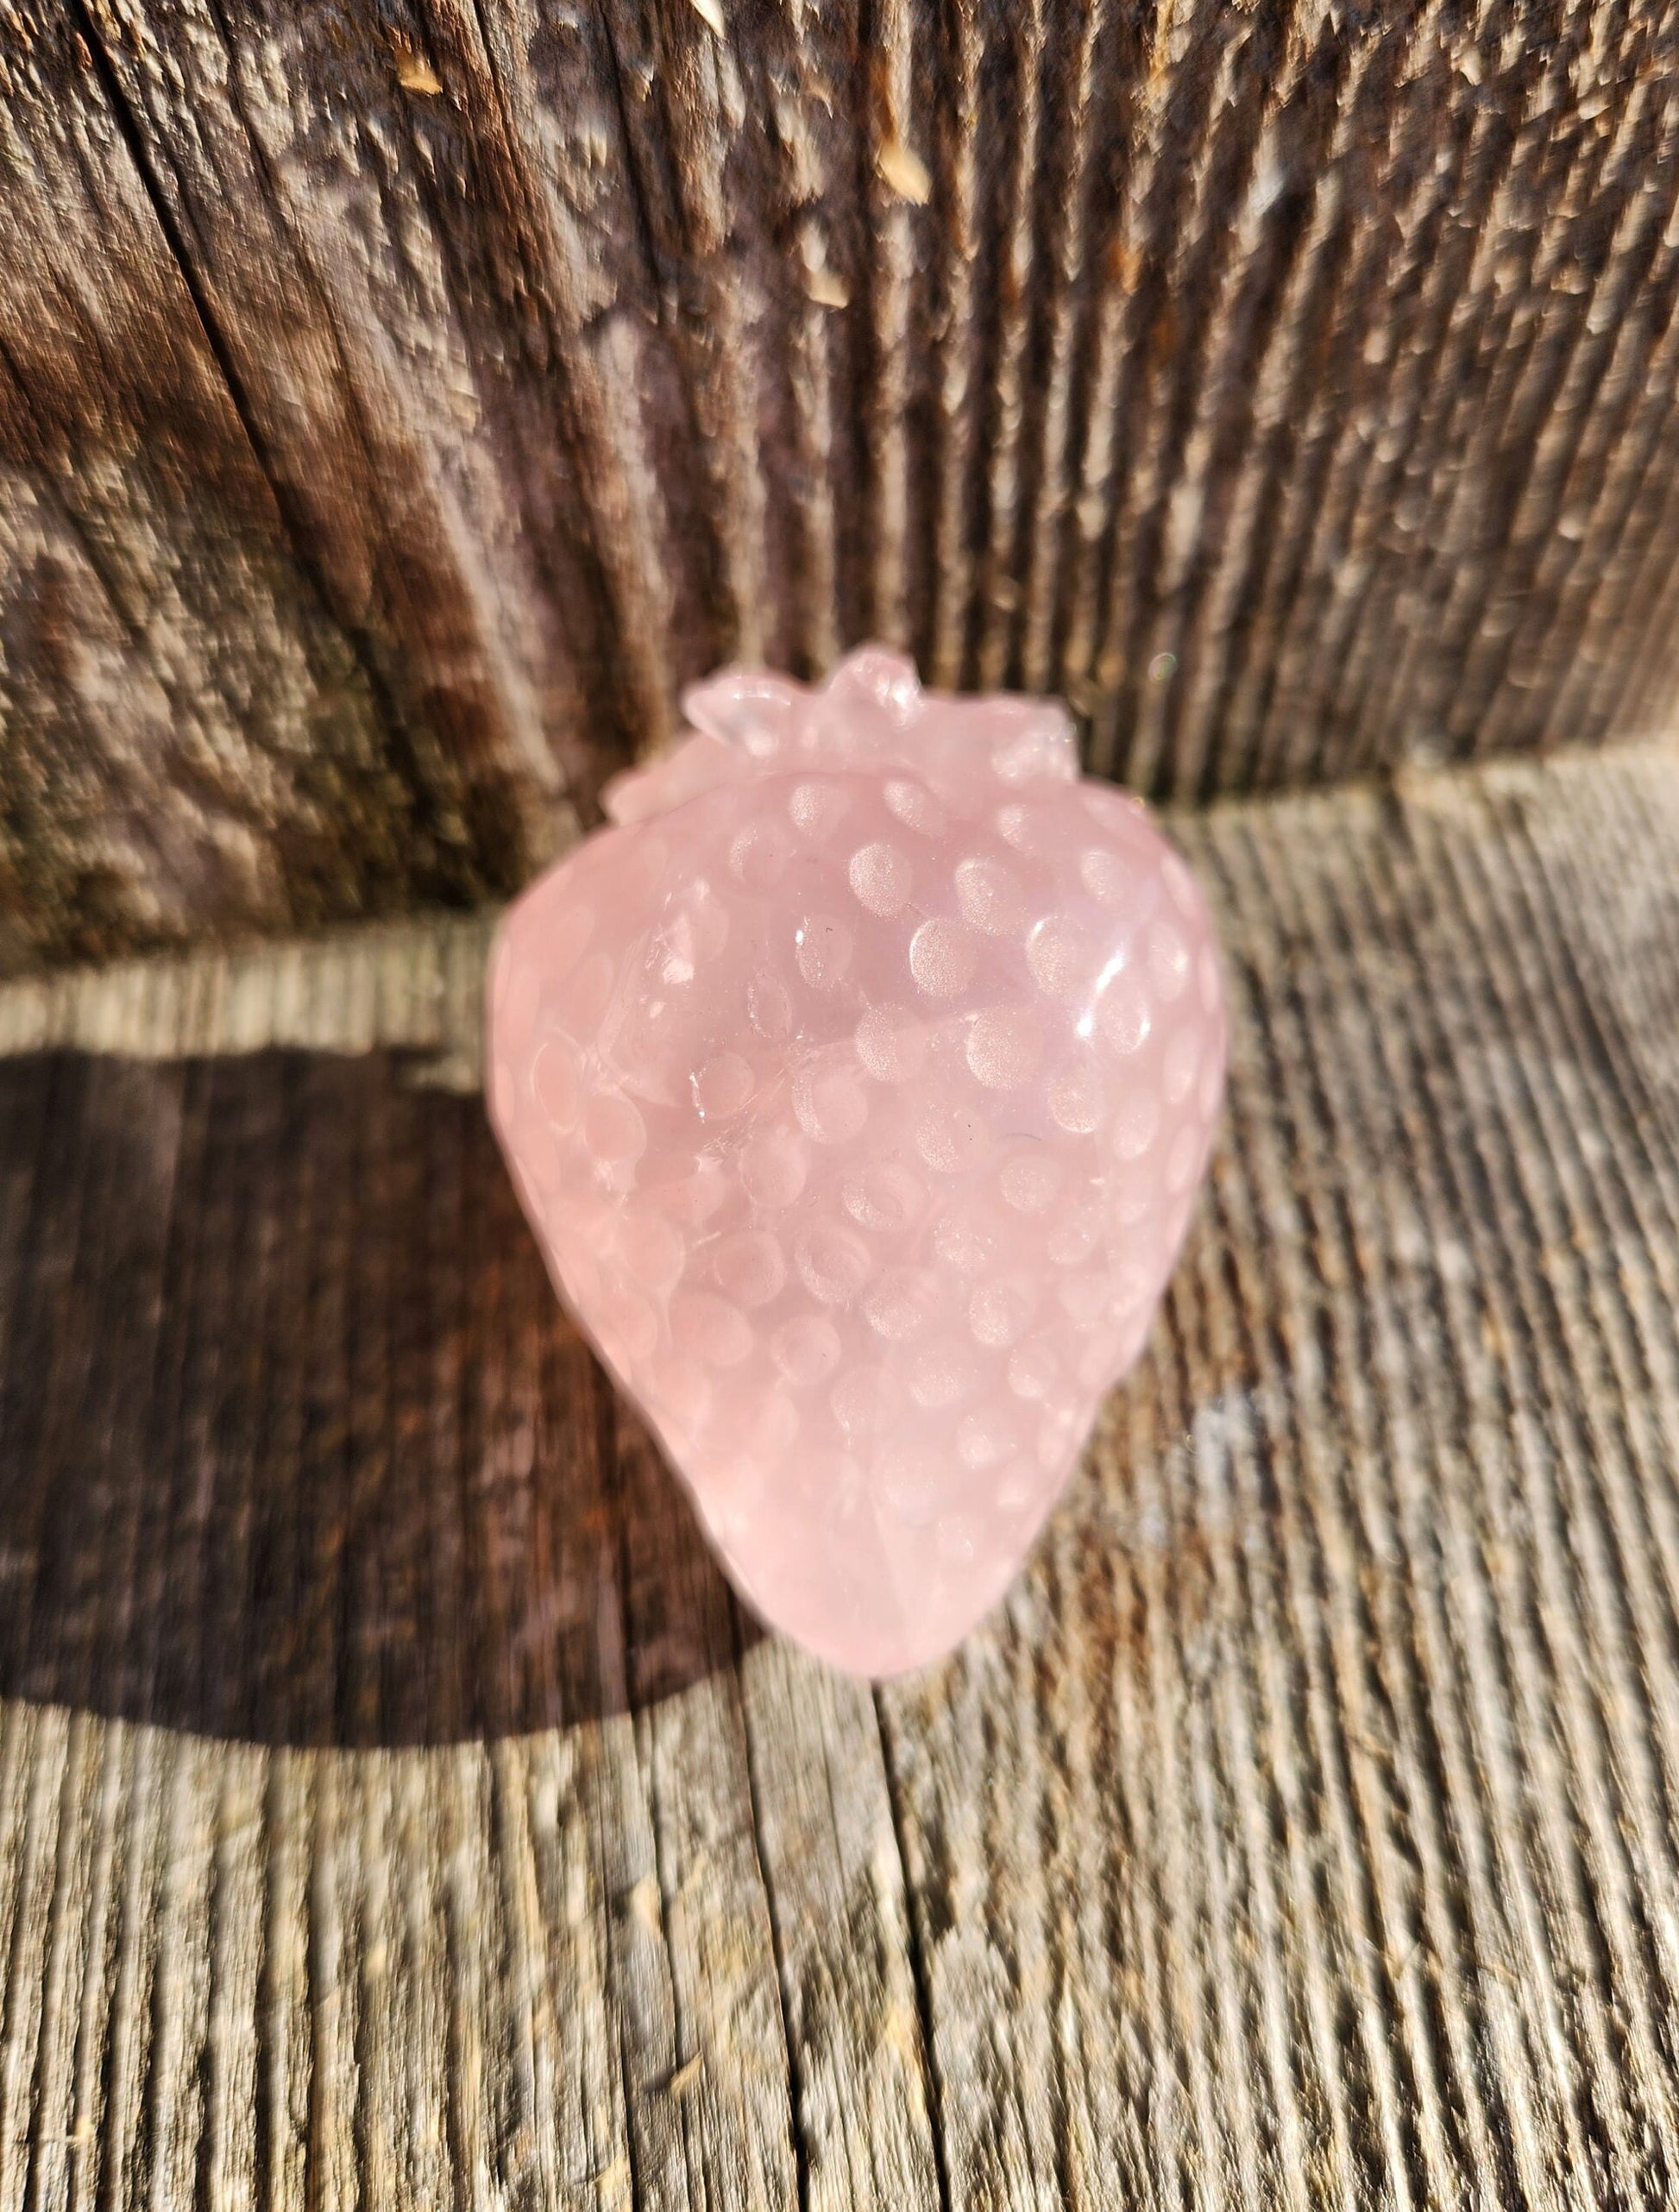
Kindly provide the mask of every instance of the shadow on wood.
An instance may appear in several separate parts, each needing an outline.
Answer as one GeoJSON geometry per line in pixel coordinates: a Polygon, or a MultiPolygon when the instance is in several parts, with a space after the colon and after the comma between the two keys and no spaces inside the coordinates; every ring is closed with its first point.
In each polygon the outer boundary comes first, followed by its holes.
{"type": "Polygon", "coordinates": [[[480,1099],[414,1085],[400,1056],[269,1053],[162,1063],[55,1052],[0,1062],[0,1693],[228,1738],[315,1745],[406,1744],[519,1733],[646,1705],[730,1662],[750,1636],[680,1494],[557,1306],[487,1132],[480,1099]]]}

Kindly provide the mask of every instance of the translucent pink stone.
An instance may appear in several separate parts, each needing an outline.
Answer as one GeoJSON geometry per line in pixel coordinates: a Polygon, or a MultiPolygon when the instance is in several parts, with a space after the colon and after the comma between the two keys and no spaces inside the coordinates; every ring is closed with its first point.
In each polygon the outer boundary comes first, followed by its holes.
{"type": "Polygon", "coordinates": [[[488,1044],[493,1120],[562,1297],[661,1441],[735,1584],[766,1620],[834,1664],[880,1677],[946,1652],[1003,1593],[1079,1454],[1102,1398],[1137,1355],[1164,1288],[1206,1159],[1223,1086],[1226,1018],[1212,931],[1193,878],[1133,797],[1079,776],[1066,717],[1052,703],[923,693],[908,661],[874,648],[852,656],[820,692],[764,673],[730,670],[689,693],[695,736],[607,793],[613,822],[547,873],[509,911],[493,955],[488,1044]]]}

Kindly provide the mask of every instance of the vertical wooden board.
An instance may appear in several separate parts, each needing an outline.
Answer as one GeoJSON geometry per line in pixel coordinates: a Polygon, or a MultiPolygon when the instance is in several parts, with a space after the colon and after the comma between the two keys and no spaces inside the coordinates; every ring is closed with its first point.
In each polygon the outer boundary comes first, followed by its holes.
{"type": "Polygon", "coordinates": [[[1330,342],[1345,300],[1384,249],[1363,211],[1378,198],[1382,131],[1393,126],[1396,91],[1418,41],[1418,12],[1400,11],[1343,55],[1302,40],[1289,60],[1289,83],[1262,123],[1238,220],[1241,250],[1223,276],[1223,358],[1209,361],[1185,451],[1198,481],[1179,496],[1183,515],[1198,518],[1208,496],[1218,510],[1198,531],[1168,529],[1170,569],[1161,602],[1134,654],[1140,744],[1174,759],[1174,789],[1192,795],[1233,773],[1226,726],[1237,743],[1252,738],[1240,710],[1239,676],[1251,672],[1250,650],[1264,638],[1256,604],[1277,591],[1277,562],[1301,557],[1300,531],[1323,481],[1322,455],[1349,405],[1354,364],[1339,361],[1332,395],[1303,394],[1313,349],[1330,342]],[[1280,252],[1260,253],[1273,207],[1286,192],[1299,204],[1297,219],[1280,252]],[[1244,329],[1252,351],[1239,355],[1244,329]]]}
{"type": "MultiPolygon", "coordinates": [[[[1191,16],[1160,30],[1132,144],[1112,261],[1085,249],[1100,287],[1129,273],[1098,307],[1085,439],[1091,523],[1116,544],[1115,569],[1069,556],[1064,684],[1097,714],[1097,758],[1182,794],[1483,741],[1539,740],[1544,703],[1506,685],[1504,643],[1515,611],[1542,584],[1537,556],[1575,572],[1578,615],[1569,647],[1593,655],[1595,587],[1616,540],[1612,509],[1589,522],[1555,496],[1577,452],[1615,421],[1633,452],[1661,419],[1660,399],[1594,381],[1591,364],[1622,316],[1666,315],[1667,277],[1648,255],[1654,226],[1625,217],[1642,186],[1669,189],[1663,28],[1653,16],[1528,17],[1512,38],[1426,7],[1355,26],[1301,9],[1273,36],[1260,27],[1245,77],[1262,87],[1273,122],[1244,153],[1243,99],[1234,85],[1205,110],[1182,169],[1211,192],[1165,234],[1148,188],[1166,123],[1209,68],[1203,28],[1191,16]],[[1172,348],[1157,375],[1127,296],[1151,286],[1165,251],[1202,279],[1171,282],[1172,348]],[[1194,337],[1202,283],[1211,286],[1207,347],[1194,337]],[[1114,644],[1104,663],[1095,644],[1104,600],[1114,644]]],[[[1651,581],[1671,574],[1671,547],[1641,549],[1651,581]]]]}
{"type": "MultiPolygon", "coordinates": [[[[980,685],[994,688],[1014,675],[1023,590],[1027,520],[1046,461],[1040,377],[1046,326],[1055,304],[1067,198],[1079,196],[1078,143],[1083,131],[1102,129],[1102,119],[1080,110],[1076,92],[1064,109],[1067,73],[1089,50],[1103,11],[1074,9],[1062,21],[1058,12],[1035,3],[1019,11],[1010,53],[986,57],[985,85],[1002,104],[1005,123],[977,97],[959,105],[955,119],[964,128],[953,184],[975,168],[997,197],[976,271],[977,298],[965,298],[960,282],[952,282],[940,317],[947,390],[973,382],[984,474],[976,499],[982,519],[963,535],[983,536],[967,625],[977,642],[972,669],[980,685]],[[975,307],[983,327],[995,317],[988,368],[965,362],[975,307]],[[991,148],[1007,145],[1007,161],[996,160],[991,148]]],[[[935,574],[968,581],[951,545],[939,548],[935,574]]],[[[976,8],[961,12],[961,42],[965,47],[982,16],[976,8]]],[[[945,486],[953,502],[958,471],[946,468],[945,486]]]]}
{"type": "Polygon", "coordinates": [[[662,325],[681,378],[682,436],[691,443],[704,511],[695,518],[713,563],[713,657],[763,658],[806,672],[827,665],[839,639],[858,636],[859,567],[857,424],[865,233],[855,140],[856,79],[865,65],[854,8],[820,11],[747,3],[707,13],[682,0],[633,0],[607,11],[626,137],[662,325]]]}
{"type": "Polygon", "coordinates": [[[1221,732],[1212,782],[1262,786],[1319,772],[1338,733],[1324,728],[1317,705],[1372,572],[1369,516],[1380,514],[1431,385],[1453,280],[1448,211],[1474,149],[1493,127],[1485,110],[1452,115],[1449,82],[1427,65],[1439,44],[1442,9],[1424,5],[1382,25],[1374,54],[1350,62],[1348,85],[1337,95],[1339,163],[1316,185],[1316,209],[1328,214],[1308,282],[1306,353],[1298,363],[1273,347],[1255,396],[1256,427],[1269,448],[1253,508],[1255,531],[1229,649],[1187,676],[1211,732],[1221,732]],[[1378,295],[1383,301],[1380,332],[1367,328],[1362,303],[1378,295]],[[1384,220],[1361,222],[1360,210],[1383,208],[1384,220]]]}
{"type": "Polygon", "coordinates": [[[279,929],[500,881],[485,858],[437,849],[435,801],[414,783],[402,737],[382,710],[347,628],[323,603],[296,552],[88,48],[61,11],[11,9],[0,53],[0,713],[7,734],[0,779],[7,827],[0,845],[0,963],[6,966],[237,928],[279,929]]]}
{"type": "Polygon", "coordinates": [[[475,12],[452,8],[385,16],[368,4],[155,10],[141,0],[101,0],[91,11],[155,189],[191,263],[196,288],[299,546],[335,612],[359,637],[413,749],[412,775],[449,789],[456,841],[496,850],[507,885],[555,845],[555,803],[575,786],[587,804],[597,772],[641,736],[637,701],[616,682],[615,613],[589,505],[589,461],[536,260],[526,181],[506,131],[475,12]]]}
{"type": "Polygon", "coordinates": [[[716,651],[821,670],[839,646],[874,634],[925,646],[932,524],[929,319],[937,220],[928,201],[940,64],[938,28],[909,9],[876,14],[763,4],[698,9],[687,0],[632,0],[610,13],[629,146],[664,318],[682,369],[689,436],[702,468],[718,581],[716,651]]]}
{"type": "Polygon", "coordinates": [[[730,204],[729,154],[762,132],[758,117],[747,127],[746,91],[728,37],[686,3],[665,8],[631,2],[609,10],[608,30],[618,78],[628,158],[633,167],[660,317],[682,376],[679,399],[700,479],[716,571],[716,657],[761,660],[766,647],[764,613],[771,588],[765,506],[773,474],[760,435],[776,396],[764,377],[766,300],[758,259],[746,251],[730,204]]]}
{"type": "MultiPolygon", "coordinates": [[[[1566,745],[1567,728],[1601,711],[1619,734],[1632,742],[1664,733],[1671,705],[1671,626],[1663,615],[1679,582],[1659,569],[1644,575],[1653,541],[1670,525],[1676,502],[1657,456],[1669,449],[1679,416],[1679,346],[1675,341],[1674,298],[1657,301],[1648,317],[1631,317],[1630,344],[1618,348],[1611,375],[1617,382],[1627,361],[1638,362],[1649,322],[1647,366],[1626,370],[1636,396],[1624,427],[1614,430],[1589,518],[1589,536],[1603,533],[1607,550],[1594,562],[1565,558],[1561,612],[1542,649],[1529,647],[1525,623],[1517,631],[1510,669],[1482,726],[1488,751],[1506,750],[1506,732],[1519,721],[1528,693],[1542,693],[1549,701],[1545,745],[1566,745]],[[1631,645],[1618,651],[1598,632],[1603,609],[1619,606],[1631,645]]],[[[1670,222],[1670,234],[1679,245],[1679,232],[1670,222]]]]}
{"type": "MultiPolygon", "coordinates": [[[[1375,741],[1400,672],[1412,676],[1442,615],[1436,599],[1444,567],[1437,555],[1456,537],[1455,552],[1467,552],[1466,533],[1483,548],[1506,519],[1485,481],[1462,465],[1473,440],[1496,434],[1521,361],[1526,312],[1566,226],[1533,222],[1530,211],[1569,180],[1569,161],[1582,151],[1552,115],[1581,38],[1582,16],[1564,14],[1546,41],[1515,53],[1505,84],[1516,127],[1476,133],[1454,192],[1444,250],[1452,271],[1437,363],[1390,493],[1393,511],[1376,513],[1375,588],[1363,594],[1326,709],[1348,731],[1353,760],[1361,743],[1375,741]],[[1500,261],[1515,278],[1501,292],[1492,285],[1491,270],[1500,261]]],[[[1444,16],[1433,24],[1424,53],[1447,52],[1482,73],[1504,60],[1486,50],[1479,27],[1461,27],[1444,16]]],[[[1584,151],[1589,164],[1598,149],[1589,135],[1584,151]]],[[[1557,319],[1567,322],[1570,303],[1563,301],[1557,319]]]]}
{"type": "MultiPolygon", "coordinates": [[[[1674,612],[1679,606],[1679,573],[1657,553],[1679,520],[1679,487],[1666,487],[1659,467],[1646,476],[1615,558],[1601,582],[1598,603],[1620,609],[1625,642],[1599,629],[1583,638],[1579,662],[1585,681],[1577,692],[1577,713],[1584,727],[1601,726],[1645,740],[1669,737],[1672,729],[1674,697],[1679,688],[1679,661],[1676,661],[1674,612]]],[[[1671,412],[1658,426],[1659,450],[1670,450],[1671,412]]]]}
{"type": "Polygon", "coordinates": [[[1018,544],[1018,632],[1022,681],[1033,692],[1047,688],[1061,621],[1078,460],[1076,436],[1084,381],[1095,355],[1091,336],[1103,239],[1112,199],[1112,174],[1126,160],[1135,68],[1127,49],[1154,35],[1148,18],[1092,0],[1046,48],[1051,76],[1041,129],[1047,158],[1043,282],[1040,288],[1041,336],[1034,357],[1029,440],[1033,493],[1018,544]]]}
{"type": "Polygon", "coordinates": [[[914,647],[931,676],[1065,690],[1087,726],[1097,768],[1185,798],[1670,720],[1679,529],[1670,468],[1679,158],[1675,26],[1655,4],[1336,10],[1317,5],[1008,8],[620,0],[559,12],[529,0],[77,2],[73,16],[20,5],[8,20],[0,255],[0,708],[22,733],[1,769],[0,963],[513,888],[588,815],[603,770],[673,728],[681,682],[736,652],[814,672],[871,631],[914,647]]]}
{"type": "Polygon", "coordinates": [[[728,37],[730,64],[739,88],[721,174],[731,255],[748,266],[763,311],[756,347],[773,467],[765,518],[777,625],[766,640],[799,673],[818,674],[870,632],[871,544],[865,511],[867,470],[864,430],[869,351],[867,273],[871,248],[868,145],[857,143],[858,78],[869,65],[865,19],[858,7],[743,8],[728,37]]]}
{"type": "Polygon", "coordinates": [[[1679,117],[1660,103],[1644,103],[1631,179],[1616,179],[1598,220],[1612,226],[1610,248],[1598,271],[1556,412],[1578,427],[1575,443],[1547,440],[1544,462],[1523,487],[1515,529],[1526,540],[1530,566],[1525,579],[1501,581],[1500,600],[1463,648],[1463,679],[1452,704],[1458,727],[1472,731],[1478,751],[1500,750],[1510,720],[1531,691],[1549,694],[1553,732],[1568,726],[1558,708],[1572,657],[1558,650],[1559,638],[1579,638],[1623,554],[1627,521],[1639,488],[1659,467],[1654,456],[1673,412],[1679,362],[1672,257],[1679,243],[1672,228],[1679,184],[1673,136],[1679,117]]]}
{"type": "Polygon", "coordinates": [[[989,204],[1007,174],[1007,96],[995,97],[1002,71],[992,72],[983,91],[979,72],[987,42],[978,9],[959,7],[950,13],[945,97],[940,103],[936,169],[946,184],[942,238],[933,275],[936,287],[934,401],[938,444],[931,459],[933,584],[917,650],[928,680],[953,688],[960,676],[975,599],[973,512],[991,398],[987,363],[999,310],[1017,329],[1023,303],[1011,283],[1007,302],[997,302],[998,268],[988,252],[997,227],[989,204]],[[981,144],[996,148],[996,157],[981,161],[981,144]]]}
{"type": "MultiPolygon", "coordinates": [[[[1095,140],[1082,268],[1090,301],[1078,356],[1070,371],[1066,443],[1051,477],[1060,481],[1066,522],[1058,538],[1056,585],[1034,580],[1041,656],[1047,628],[1052,632],[1053,678],[1084,717],[1095,719],[1116,671],[1099,666],[1100,638],[1106,618],[1108,541],[1122,525],[1129,471],[1147,465],[1148,448],[1132,424],[1139,382],[1160,365],[1173,332],[1161,325],[1160,260],[1163,248],[1151,235],[1155,196],[1171,191],[1170,128],[1175,118],[1185,143],[1192,135],[1182,119],[1186,104],[1205,99],[1210,44],[1217,46],[1217,23],[1210,35],[1192,9],[1156,7],[1139,22],[1135,39],[1120,49],[1122,92],[1109,136],[1095,140]]],[[[1250,27],[1226,23],[1226,40],[1242,42],[1250,27]]],[[[1092,737],[1091,760],[1105,770],[1104,747],[1092,737]]]]}
{"type": "Polygon", "coordinates": [[[1534,552],[1578,523],[1561,513],[1560,490],[1596,406],[1608,412],[1613,396],[1579,380],[1638,290],[1671,296],[1671,279],[1650,267],[1664,220],[1639,188],[1659,168],[1666,102],[1651,94],[1657,25],[1582,10],[1564,16],[1517,133],[1509,167],[1481,226],[1455,321],[1475,342],[1452,366],[1453,401],[1433,467],[1424,556],[1414,564],[1405,592],[1373,625],[1374,664],[1353,707],[1372,749],[1394,757],[1440,733],[1453,753],[1473,750],[1486,702],[1468,667],[1473,647],[1535,594],[1534,552]],[[1582,86],[1581,113],[1559,124],[1564,85],[1582,86]],[[1387,720],[1401,699],[1411,726],[1389,731],[1387,720]],[[1502,269],[1508,298],[1487,298],[1502,269]],[[1525,266],[1525,285],[1509,284],[1511,263],[1525,266]]]}
{"type": "Polygon", "coordinates": [[[930,604],[931,452],[923,428],[931,369],[925,280],[937,219],[933,208],[933,144],[940,94],[934,24],[908,0],[881,0],[871,14],[871,65],[857,86],[859,167],[865,171],[871,250],[869,261],[870,345],[862,401],[866,439],[870,562],[869,627],[888,644],[924,650],[925,613],[930,604]]]}
{"type": "Polygon", "coordinates": [[[650,744],[670,730],[678,685],[708,670],[720,656],[714,518],[706,496],[707,457],[696,445],[679,347],[669,324],[646,214],[649,181],[635,159],[632,116],[639,85],[626,54],[619,11],[601,6],[560,12],[524,0],[506,0],[479,15],[528,213],[538,286],[573,396],[593,540],[612,591],[618,654],[635,698],[640,742],[650,744]]]}
{"type": "MultiPolygon", "coordinates": [[[[1336,394],[1324,412],[1338,424],[1365,326],[1345,272],[1348,237],[1371,197],[1360,173],[1368,139],[1381,130],[1415,41],[1414,10],[1368,22],[1354,32],[1320,9],[1299,9],[1211,49],[1192,40],[1169,51],[1170,76],[1152,68],[1144,115],[1154,173],[1149,196],[1129,225],[1139,305],[1155,317],[1154,343],[1125,366],[1135,458],[1114,519],[1111,566],[1085,581],[1110,595],[1104,638],[1085,678],[1097,694],[1092,753],[1135,781],[1190,796],[1217,778],[1213,755],[1248,737],[1226,688],[1251,639],[1268,654],[1275,640],[1254,630],[1249,611],[1272,561],[1299,554],[1275,529],[1275,506],[1302,491],[1301,525],[1315,525],[1307,456],[1278,433],[1304,413],[1320,373],[1336,394]],[[1169,153],[1189,116],[1193,151],[1174,166],[1169,153]]],[[[1390,274],[1379,262],[1367,274],[1374,287],[1390,274]]]]}

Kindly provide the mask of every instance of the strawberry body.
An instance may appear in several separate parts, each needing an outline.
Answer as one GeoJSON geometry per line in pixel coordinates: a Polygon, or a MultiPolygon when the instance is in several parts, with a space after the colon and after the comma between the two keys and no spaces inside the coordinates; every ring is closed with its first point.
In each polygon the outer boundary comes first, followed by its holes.
{"type": "Polygon", "coordinates": [[[1133,797],[1079,777],[1065,717],[1041,701],[923,694],[909,663],[874,649],[852,657],[821,693],[751,672],[728,672],[689,695],[696,738],[608,795],[618,825],[586,840],[509,909],[493,954],[488,1041],[492,1118],[561,1295],[658,1436],[737,1587],[768,1621],[837,1665],[875,1677],[902,1672],[946,1651],[1003,1592],[1077,1459],[1103,1396],[1137,1355],[1165,1285],[1206,1159],[1223,1088],[1226,1015],[1211,923],[1191,874],[1133,797]]]}

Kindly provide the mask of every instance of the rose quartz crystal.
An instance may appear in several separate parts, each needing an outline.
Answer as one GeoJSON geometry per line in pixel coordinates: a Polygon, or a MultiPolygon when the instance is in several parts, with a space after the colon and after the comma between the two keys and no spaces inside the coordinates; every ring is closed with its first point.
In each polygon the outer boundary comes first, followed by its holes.
{"type": "Polygon", "coordinates": [[[820,692],[762,672],[727,671],[688,694],[693,735],[659,764],[611,788],[613,827],[585,841],[510,909],[493,955],[489,1046],[493,1120],[564,1301],[661,1440],[736,1585],[766,1620],[837,1666],[880,1677],[946,1652],[1004,1591],[1078,1455],[1103,1395],[1136,1357],[1163,1290],[1206,1159],[1222,1091],[1226,1024],[1212,931],[1193,878],[1133,797],[1079,777],[1068,721],[1056,706],[1016,697],[961,699],[922,692],[909,662],[875,648],[852,656],[820,692]]]}

